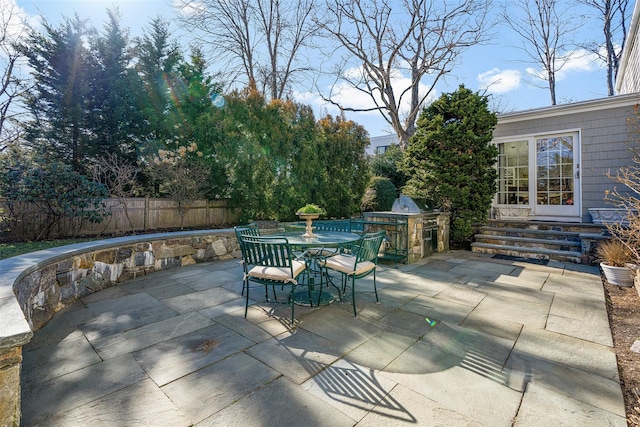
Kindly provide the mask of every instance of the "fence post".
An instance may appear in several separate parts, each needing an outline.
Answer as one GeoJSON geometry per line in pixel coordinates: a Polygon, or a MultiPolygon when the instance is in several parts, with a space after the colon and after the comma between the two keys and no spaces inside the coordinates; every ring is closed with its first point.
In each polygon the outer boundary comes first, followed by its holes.
{"type": "Polygon", "coordinates": [[[206,211],[205,215],[206,221],[206,227],[209,228],[211,227],[210,210],[210,202],[208,198],[207,197],[205,206],[206,211]]]}
{"type": "Polygon", "coordinates": [[[148,230],[149,220],[149,197],[145,195],[144,217],[144,223],[143,228],[146,232],[148,230]]]}

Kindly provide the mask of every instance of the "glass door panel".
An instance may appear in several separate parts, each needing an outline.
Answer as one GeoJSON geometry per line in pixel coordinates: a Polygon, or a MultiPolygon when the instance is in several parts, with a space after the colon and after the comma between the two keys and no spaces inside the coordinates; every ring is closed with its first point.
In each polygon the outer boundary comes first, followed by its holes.
{"type": "Polygon", "coordinates": [[[577,167],[575,151],[577,147],[577,134],[535,138],[536,182],[535,215],[552,215],[571,216],[579,214],[575,201],[575,193],[577,174],[577,167]]]}
{"type": "Polygon", "coordinates": [[[499,155],[498,160],[498,184],[497,203],[503,205],[528,205],[530,200],[529,187],[529,144],[528,140],[518,141],[498,144],[499,155]]]}

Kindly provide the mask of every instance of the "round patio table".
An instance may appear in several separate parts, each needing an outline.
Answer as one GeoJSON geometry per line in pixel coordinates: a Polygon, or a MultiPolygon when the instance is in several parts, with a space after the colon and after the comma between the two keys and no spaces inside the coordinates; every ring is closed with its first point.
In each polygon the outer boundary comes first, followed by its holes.
{"type": "MultiPolygon", "coordinates": [[[[303,233],[299,232],[291,232],[268,235],[271,237],[282,237],[286,238],[291,246],[302,249],[308,266],[316,271],[313,272],[318,273],[316,259],[324,253],[323,249],[328,248],[341,248],[358,241],[362,236],[357,233],[329,231],[316,232],[316,237],[303,237],[303,233]],[[308,249],[315,249],[309,252],[308,249]]],[[[308,290],[299,290],[294,293],[294,302],[299,305],[313,306],[313,301],[316,301],[318,305],[327,305],[334,301],[335,297],[332,293],[322,289],[322,277],[320,277],[320,284],[319,289],[315,289],[315,277],[309,276],[308,290]]]]}
{"type": "Polygon", "coordinates": [[[316,237],[309,238],[305,237],[299,232],[291,232],[275,234],[269,234],[268,237],[282,237],[287,239],[290,245],[300,247],[304,249],[312,247],[341,247],[354,242],[360,239],[361,235],[355,233],[331,231],[316,231],[316,237]]]}

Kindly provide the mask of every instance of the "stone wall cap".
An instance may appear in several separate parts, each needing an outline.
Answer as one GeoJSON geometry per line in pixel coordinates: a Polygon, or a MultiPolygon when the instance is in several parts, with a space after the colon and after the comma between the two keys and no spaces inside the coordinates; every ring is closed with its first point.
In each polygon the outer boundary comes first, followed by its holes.
{"type": "Polygon", "coordinates": [[[10,348],[27,344],[31,339],[33,334],[15,297],[5,298],[0,299],[0,324],[3,326],[0,329],[0,348],[10,348]]]}
{"type": "Polygon", "coordinates": [[[12,286],[23,277],[39,269],[70,257],[108,248],[152,241],[158,239],[188,237],[201,236],[209,236],[213,234],[228,234],[231,229],[209,229],[134,235],[79,243],[47,249],[0,260],[0,326],[0,348],[15,346],[30,342],[32,332],[16,299],[12,286]]]}
{"type": "MultiPolygon", "coordinates": [[[[5,273],[11,276],[10,271],[18,270],[18,276],[14,275],[11,285],[21,276],[32,272],[42,267],[68,258],[72,256],[81,255],[85,253],[90,252],[131,244],[142,243],[152,241],[158,239],[166,239],[168,235],[174,238],[199,236],[197,235],[207,236],[214,234],[223,234],[228,233],[231,229],[216,229],[214,230],[200,230],[144,234],[90,241],[52,248],[1,260],[0,261],[0,287],[1,289],[5,281],[5,273]]],[[[0,298],[4,297],[0,288],[0,298]]]]}

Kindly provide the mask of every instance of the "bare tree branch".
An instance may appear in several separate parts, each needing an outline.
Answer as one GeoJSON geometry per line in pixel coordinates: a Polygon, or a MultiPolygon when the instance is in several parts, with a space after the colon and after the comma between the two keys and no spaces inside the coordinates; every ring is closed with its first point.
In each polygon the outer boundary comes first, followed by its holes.
{"type": "Polygon", "coordinates": [[[504,21],[521,39],[523,45],[517,47],[526,53],[533,63],[542,67],[550,94],[551,104],[556,106],[556,75],[572,58],[573,51],[570,44],[573,34],[579,27],[575,21],[575,15],[566,10],[559,10],[559,0],[514,0],[505,7],[501,15],[504,21]]]}
{"type": "Polygon", "coordinates": [[[107,155],[96,158],[89,163],[88,168],[94,181],[104,184],[108,189],[111,197],[117,198],[119,204],[124,211],[131,232],[134,233],[135,227],[130,217],[126,199],[135,195],[138,190],[137,176],[140,171],[139,167],[130,163],[115,153],[112,153],[107,155]]]}
{"type": "Polygon", "coordinates": [[[415,121],[422,107],[432,94],[438,81],[453,69],[459,55],[468,48],[484,41],[488,27],[487,15],[490,4],[490,0],[466,0],[455,2],[446,2],[434,0],[403,0],[401,8],[392,0],[371,1],[363,0],[327,0],[327,11],[330,18],[321,26],[326,33],[330,35],[345,53],[344,60],[333,70],[337,76],[329,94],[323,98],[345,111],[379,111],[396,132],[403,148],[415,129],[415,121]],[[376,107],[353,107],[349,100],[340,100],[339,84],[345,84],[349,87],[366,94],[376,107]],[[430,83],[422,91],[420,86],[426,77],[430,83]],[[408,75],[408,82],[399,84],[400,79],[408,75]]]}
{"type": "Polygon", "coordinates": [[[16,69],[22,57],[16,46],[25,28],[23,18],[14,2],[3,0],[0,4],[0,152],[6,150],[10,144],[17,141],[20,133],[20,128],[17,122],[20,113],[16,108],[16,102],[29,88],[18,78],[16,69]]]}
{"type": "Polygon", "coordinates": [[[629,134],[631,138],[629,149],[631,162],[614,173],[606,174],[617,184],[612,191],[607,191],[605,198],[609,203],[618,208],[623,209],[626,215],[626,221],[607,224],[607,228],[612,235],[614,239],[622,243],[632,255],[634,263],[640,263],[640,111],[636,105],[634,115],[628,119],[627,123],[629,134]]]}
{"type": "Polygon", "coordinates": [[[578,0],[579,2],[596,10],[598,19],[602,21],[602,25],[603,39],[582,45],[583,48],[597,55],[607,66],[607,73],[606,82],[609,96],[614,95],[615,80],[618,72],[620,58],[626,42],[627,32],[627,23],[630,19],[629,0],[578,0]]]}
{"type": "Polygon", "coordinates": [[[299,65],[303,48],[311,46],[317,33],[316,21],[319,9],[317,0],[298,0],[294,2],[278,0],[180,0],[178,4],[182,23],[191,30],[194,40],[209,47],[220,58],[227,61],[227,71],[244,77],[246,85],[258,85],[273,99],[282,99],[290,88],[296,75],[311,71],[311,67],[299,65]]]}

